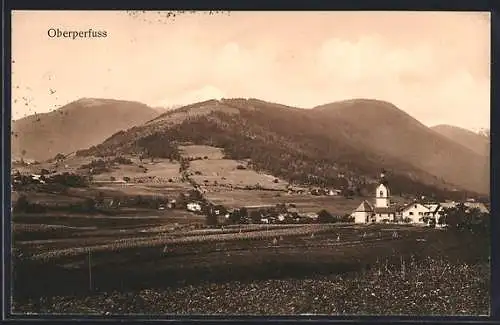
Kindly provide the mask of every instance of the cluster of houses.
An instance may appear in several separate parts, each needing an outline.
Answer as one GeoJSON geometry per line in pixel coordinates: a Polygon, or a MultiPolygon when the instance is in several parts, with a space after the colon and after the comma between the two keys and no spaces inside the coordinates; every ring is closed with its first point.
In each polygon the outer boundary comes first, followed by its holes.
{"type": "MultiPolygon", "coordinates": [[[[459,203],[455,202],[427,203],[415,201],[402,206],[390,203],[390,191],[387,183],[382,173],[381,181],[376,189],[375,198],[373,204],[365,200],[353,211],[351,215],[354,219],[354,223],[368,223],[391,222],[401,222],[417,224],[428,224],[432,223],[436,225],[440,224],[439,220],[444,214],[446,209],[456,207],[459,203]]],[[[489,213],[488,209],[483,203],[475,202],[464,202],[463,204],[469,209],[477,209],[482,213],[489,213]]]]}

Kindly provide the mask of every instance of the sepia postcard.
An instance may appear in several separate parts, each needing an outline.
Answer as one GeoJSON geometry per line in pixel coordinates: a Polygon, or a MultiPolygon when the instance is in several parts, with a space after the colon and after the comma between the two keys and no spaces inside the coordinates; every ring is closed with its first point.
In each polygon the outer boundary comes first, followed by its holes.
{"type": "Polygon", "coordinates": [[[13,315],[73,315],[87,316],[166,315],[275,316],[323,315],[490,316],[490,12],[252,11],[15,11],[11,13],[11,117],[11,282],[13,315]]]}

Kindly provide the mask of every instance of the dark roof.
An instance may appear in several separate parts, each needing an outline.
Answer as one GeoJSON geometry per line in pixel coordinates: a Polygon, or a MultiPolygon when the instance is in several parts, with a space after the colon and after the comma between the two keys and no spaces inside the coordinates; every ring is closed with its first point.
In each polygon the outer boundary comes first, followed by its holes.
{"type": "Polygon", "coordinates": [[[430,209],[425,205],[427,204],[424,204],[419,201],[415,201],[413,202],[407,203],[407,204],[403,206],[400,210],[403,211],[415,205],[420,205],[428,209],[429,211],[430,209]]]}
{"type": "Polygon", "coordinates": [[[373,212],[373,208],[371,204],[368,201],[364,200],[358,207],[355,211],[356,212],[373,212]]]}
{"type": "Polygon", "coordinates": [[[373,211],[376,213],[384,214],[385,213],[395,213],[396,211],[397,210],[393,207],[375,207],[373,211]]]}

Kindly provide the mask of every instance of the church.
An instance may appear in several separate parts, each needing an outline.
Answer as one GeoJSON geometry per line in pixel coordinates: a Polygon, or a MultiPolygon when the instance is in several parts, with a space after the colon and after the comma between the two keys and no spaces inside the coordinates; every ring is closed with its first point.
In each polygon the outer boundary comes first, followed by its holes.
{"type": "Polygon", "coordinates": [[[355,223],[361,223],[384,222],[384,221],[391,222],[396,221],[396,209],[390,205],[390,193],[387,181],[383,172],[380,177],[380,181],[375,191],[375,196],[373,204],[365,200],[357,207],[351,215],[354,219],[355,223]]]}

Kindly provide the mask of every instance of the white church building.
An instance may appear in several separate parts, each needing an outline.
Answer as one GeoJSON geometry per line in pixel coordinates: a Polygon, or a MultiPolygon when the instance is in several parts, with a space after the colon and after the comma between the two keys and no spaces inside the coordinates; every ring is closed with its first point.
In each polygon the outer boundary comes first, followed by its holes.
{"type": "MultiPolygon", "coordinates": [[[[391,204],[390,197],[390,191],[384,173],[382,173],[380,182],[376,189],[375,195],[373,203],[365,199],[351,214],[355,223],[368,223],[391,222],[401,222],[417,224],[429,224],[433,218],[437,225],[441,216],[445,214],[445,209],[457,206],[459,203],[455,202],[449,203],[425,203],[415,201],[407,204],[399,209],[395,206],[391,204]]],[[[469,202],[462,203],[469,209],[476,208],[482,213],[489,213],[489,209],[483,203],[469,202]]]]}
{"type": "Polygon", "coordinates": [[[351,215],[354,219],[355,223],[389,222],[395,222],[396,220],[397,210],[390,204],[390,191],[384,174],[382,173],[380,182],[376,189],[375,193],[374,204],[372,204],[366,200],[365,200],[355,209],[351,215]]]}

